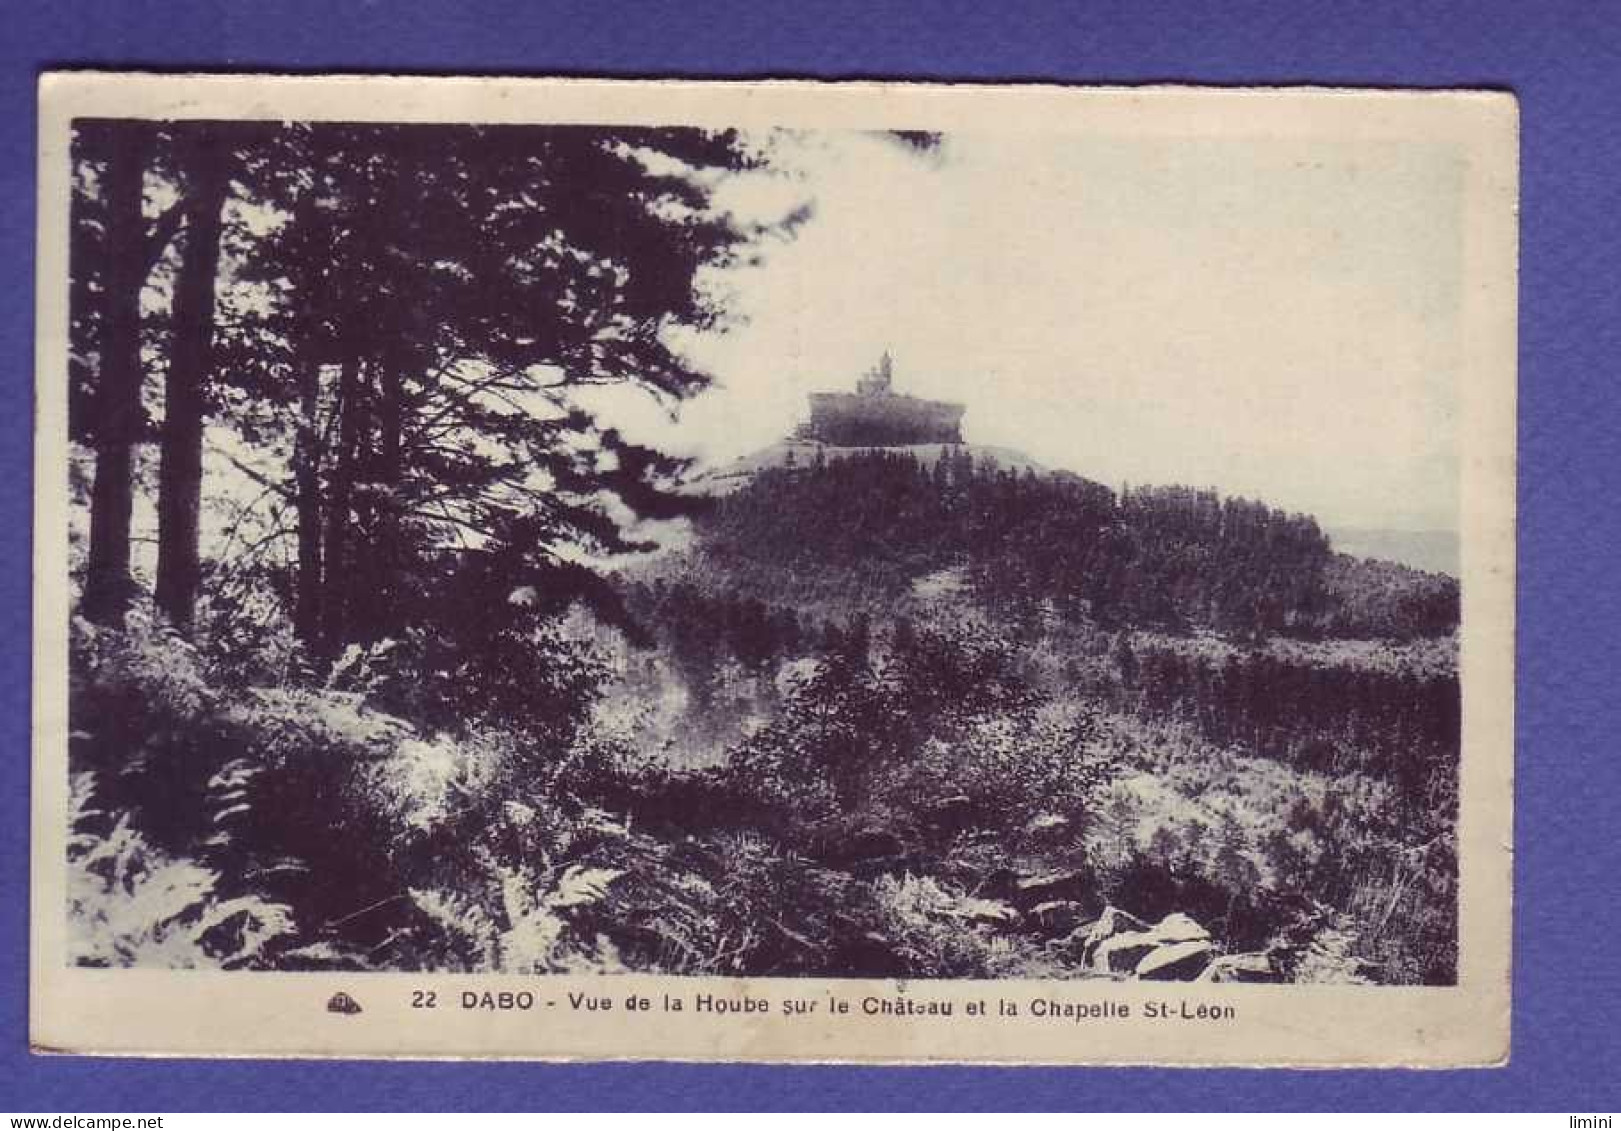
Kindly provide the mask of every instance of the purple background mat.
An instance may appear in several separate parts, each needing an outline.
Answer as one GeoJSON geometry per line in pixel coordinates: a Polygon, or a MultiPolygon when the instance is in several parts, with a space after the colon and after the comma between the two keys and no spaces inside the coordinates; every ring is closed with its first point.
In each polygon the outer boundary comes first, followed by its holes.
{"type": "Polygon", "coordinates": [[[668,4],[278,0],[272,3],[9,0],[0,7],[0,315],[0,523],[7,565],[0,580],[0,1110],[44,1113],[232,1109],[472,1109],[705,1107],[1230,1108],[1525,1108],[1586,1113],[1621,1109],[1621,681],[1614,658],[1621,592],[1612,572],[1621,546],[1621,381],[1621,3],[1507,3],[990,3],[894,4],[752,0],[668,4]],[[31,1057],[26,1050],[32,336],[36,74],[52,66],[690,76],[768,76],[1499,87],[1520,95],[1523,125],[1520,405],[1520,601],[1514,1048],[1508,1069],[1461,1072],[771,1068],[686,1066],[146,1061],[31,1057]]]}

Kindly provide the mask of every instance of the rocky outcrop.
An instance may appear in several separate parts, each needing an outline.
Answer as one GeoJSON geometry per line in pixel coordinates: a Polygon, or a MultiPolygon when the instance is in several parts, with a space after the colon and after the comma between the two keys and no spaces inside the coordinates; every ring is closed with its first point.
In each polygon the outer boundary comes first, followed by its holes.
{"type": "Polygon", "coordinates": [[[1145,931],[1148,924],[1129,913],[1109,905],[1104,908],[1098,918],[1077,928],[1065,941],[1073,959],[1078,963],[1084,965],[1090,962],[1101,944],[1112,937],[1145,931]]]}
{"type": "Polygon", "coordinates": [[[1179,913],[1169,914],[1152,926],[1141,925],[1141,921],[1117,911],[1113,917],[1105,916],[1093,927],[1092,940],[1081,958],[1099,973],[1165,980],[1190,980],[1200,974],[1208,963],[1213,950],[1208,931],[1189,916],[1179,913]]]}
{"type": "Polygon", "coordinates": [[[1135,977],[1141,980],[1170,980],[1183,981],[1194,980],[1210,965],[1213,952],[1212,943],[1207,939],[1196,939],[1157,946],[1138,963],[1135,969],[1135,977]]]}
{"type": "MultiPolygon", "coordinates": [[[[1207,929],[1184,913],[1172,913],[1151,924],[1113,905],[1105,907],[1096,919],[1078,925],[1049,944],[1049,952],[1098,976],[1138,980],[1240,982],[1282,980],[1266,953],[1222,955],[1207,929]]],[[[1055,912],[1037,907],[1026,916],[1028,922],[1054,921],[1055,912]]]]}
{"type": "Polygon", "coordinates": [[[1283,980],[1270,955],[1266,953],[1253,952],[1219,956],[1209,963],[1196,980],[1216,983],[1239,982],[1275,982],[1283,980]]]}
{"type": "MultiPolygon", "coordinates": [[[[994,849],[978,854],[963,852],[954,858],[955,870],[936,878],[906,876],[896,882],[915,895],[927,885],[928,900],[889,899],[935,921],[942,929],[974,932],[1007,948],[1003,953],[1023,955],[1024,968],[1045,977],[1220,983],[1291,981],[1278,952],[1228,953],[1207,927],[1185,912],[1172,912],[1153,922],[1097,899],[1098,877],[1085,868],[1042,868],[1035,860],[1000,857],[994,849]]],[[[845,833],[851,847],[876,850],[881,858],[899,847],[872,835],[873,827],[857,823],[845,833]]],[[[951,796],[940,798],[930,809],[949,813],[961,803],[951,796]]],[[[865,955],[868,968],[877,966],[869,940],[865,955]]]]}
{"type": "Polygon", "coordinates": [[[1058,901],[1082,900],[1091,893],[1092,884],[1088,875],[1081,870],[1058,870],[1020,878],[1014,882],[1013,902],[1023,908],[1032,908],[1038,905],[1058,901]]]}
{"type": "Polygon", "coordinates": [[[1026,919],[1037,931],[1050,937],[1057,937],[1069,933],[1085,919],[1084,905],[1074,900],[1053,900],[1036,905],[1029,910],[1026,919]]]}

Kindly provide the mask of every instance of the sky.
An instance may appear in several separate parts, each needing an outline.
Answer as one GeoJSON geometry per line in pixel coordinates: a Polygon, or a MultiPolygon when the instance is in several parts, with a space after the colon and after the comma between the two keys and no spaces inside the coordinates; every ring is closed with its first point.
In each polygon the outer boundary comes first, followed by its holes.
{"type": "Polygon", "coordinates": [[[1317,515],[1326,525],[1454,531],[1458,501],[1455,389],[1462,378],[1459,330],[1462,164],[1453,150],[1411,143],[952,133],[931,156],[864,133],[814,133],[780,143],[775,174],[744,174],[722,187],[719,204],[751,218],[774,216],[808,200],[815,213],[792,240],[766,242],[761,265],[716,274],[732,323],[726,332],[683,339],[682,347],[718,380],[670,425],[649,405],[620,399],[606,406],[628,432],[715,464],[774,443],[804,417],[807,392],[849,389],[886,348],[894,355],[896,390],[966,404],[965,440],[1014,448],[1043,463],[1112,485],[1189,483],[1317,515]]]}

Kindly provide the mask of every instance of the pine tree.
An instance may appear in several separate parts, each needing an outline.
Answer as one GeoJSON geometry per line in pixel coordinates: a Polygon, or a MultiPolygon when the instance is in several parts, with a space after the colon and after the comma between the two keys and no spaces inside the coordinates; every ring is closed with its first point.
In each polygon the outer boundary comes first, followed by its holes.
{"type": "Polygon", "coordinates": [[[696,130],[319,125],[287,128],[271,141],[276,160],[245,160],[254,189],[287,219],[248,252],[239,271],[280,296],[272,310],[232,336],[233,373],[257,395],[288,405],[295,435],[289,496],[297,499],[299,560],[295,605],[300,636],[329,655],[354,639],[397,632],[456,563],[505,545],[514,586],[547,569],[592,589],[580,571],[559,571],[554,548],[566,543],[610,553],[635,546],[600,503],[610,496],[636,516],[668,517],[687,504],[667,489],[681,465],[600,425],[577,405],[580,388],[611,384],[634,385],[671,407],[703,388],[706,379],[670,346],[672,328],[714,328],[720,313],[698,285],[699,272],[738,260],[769,230],[710,210],[714,174],[753,167],[758,154],[737,135],[696,130]]]}

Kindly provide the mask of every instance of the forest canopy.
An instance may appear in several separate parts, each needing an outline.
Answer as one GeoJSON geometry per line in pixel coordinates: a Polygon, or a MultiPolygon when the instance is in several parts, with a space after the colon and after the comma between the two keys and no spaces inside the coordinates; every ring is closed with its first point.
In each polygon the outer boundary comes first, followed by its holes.
{"type": "Polygon", "coordinates": [[[602,426],[571,397],[586,385],[629,384],[670,405],[696,394],[708,381],[670,345],[674,328],[713,328],[723,316],[702,275],[751,254],[766,230],[711,208],[713,177],[758,166],[761,150],[735,133],[677,129],[206,122],[77,122],[74,133],[72,435],[96,452],[85,582],[85,615],[118,624],[137,590],[129,536],[140,446],[158,447],[156,607],[179,630],[191,629],[206,567],[199,538],[205,441],[258,487],[255,553],[237,555],[230,568],[261,574],[290,606],[299,639],[317,656],[399,632],[424,615],[427,595],[473,567],[493,594],[497,572],[514,587],[559,574],[565,587],[589,582],[555,553],[561,543],[614,551],[629,546],[616,513],[658,517],[680,509],[668,488],[681,465],[602,426]]]}

